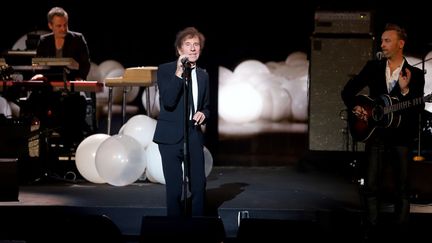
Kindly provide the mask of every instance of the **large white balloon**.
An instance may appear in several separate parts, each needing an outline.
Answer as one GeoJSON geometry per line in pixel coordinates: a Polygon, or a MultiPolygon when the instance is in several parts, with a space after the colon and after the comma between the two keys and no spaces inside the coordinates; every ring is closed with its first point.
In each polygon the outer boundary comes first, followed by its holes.
{"type": "Polygon", "coordinates": [[[226,85],[220,89],[219,94],[219,100],[218,104],[219,110],[219,116],[228,122],[239,123],[243,123],[256,121],[260,116],[262,112],[263,106],[263,97],[255,87],[248,83],[243,81],[239,81],[232,84],[226,85]]]}
{"type": "MultiPolygon", "coordinates": [[[[122,87],[113,87],[112,98],[113,104],[122,104],[123,98],[124,88],[122,87]]],[[[106,78],[121,78],[121,76],[123,76],[125,69],[123,68],[116,68],[118,69],[114,69],[108,72],[105,77],[104,80],[104,82],[106,78]]],[[[109,97],[109,88],[105,86],[104,90],[103,92],[106,97],[109,97]]]]}
{"type": "Polygon", "coordinates": [[[6,117],[8,118],[12,116],[12,111],[10,106],[7,100],[1,96],[0,97],[0,114],[2,114],[6,117]]]}
{"type": "Polygon", "coordinates": [[[124,186],[135,182],[144,172],[146,167],[146,163],[144,149],[136,139],[127,135],[114,135],[103,142],[99,147],[96,153],[96,168],[100,176],[110,184],[116,186],[124,186]]]}
{"type": "Polygon", "coordinates": [[[34,47],[32,48],[27,46],[27,38],[29,34],[32,35],[43,35],[49,33],[48,31],[44,30],[37,30],[28,33],[20,37],[15,43],[12,47],[12,50],[30,50],[34,48],[34,47]]]}
{"type": "Polygon", "coordinates": [[[153,142],[152,142],[146,147],[147,167],[146,174],[148,179],[152,182],[155,183],[165,184],[165,180],[163,172],[162,161],[159,149],[157,144],[153,142]]]}
{"type": "Polygon", "coordinates": [[[135,115],[127,121],[127,122],[123,127],[122,125],[121,134],[123,134],[128,135],[136,139],[143,147],[143,148],[147,147],[150,142],[152,141],[156,126],[156,120],[145,115],[135,115]]]}
{"type": "Polygon", "coordinates": [[[251,75],[251,73],[256,74],[266,74],[270,73],[270,72],[267,66],[261,62],[257,60],[246,60],[241,63],[234,69],[234,73],[238,75],[245,76],[247,76],[246,77],[251,75]]]}
{"type": "Polygon", "coordinates": [[[160,112],[159,92],[156,85],[154,86],[146,87],[141,97],[143,106],[146,110],[148,115],[151,117],[158,117],[160,112]]]}
{"type": "Polygon", "coordinates": [[[227,68],[222,66],[219,66],[218,77],[218,82],[220,87],[221,87],[228,83],[230,79],[233,75],[233,72],[227,68]]]}
{"type": "Polygon", "coordinates": [[[76,151],[75,158],[76,167],[81,175],[87,180],[94,183],[105,183],[106,181],[100,177],[98,171],[97,173],[95,162],[96,152],[101,143],[110,137],[109,135],[105,134],[94,134],[89,136],[82,141],[79,145],[76,151]]]}
{"type": "Polygon", "coordinates": [[[205,167],[205,173],[206,177],[208,177],[212,170],[213,166],[213,158],[209,150],[205,147],[204,148],[205,167]]]}
{"type": "Polygon", "coordinates": [[[90,68],[89,72],[87,76],[87,80],[92,81],[104,82],[103,81],[102,74],[99,68],[99,67],[100,66],[93,62],[91,62],[90,68]]]}
{"type": "MultiPolygon", "coordinates": [[[[124,70],[124,66],[119,62],[115,60],[106,60],[99,64],[99,68],[101,75],[101,77],[103,80],[108,77],[116,77],[116,76],[108,76],[108,75],[112,70],[121,69],[119,70],[124,70]]],[[[122,73],[119,75],[115,74],[118,76],[122,76],[124,74],[122,73]]]]}
{"type": "MultiPolygon", "coordinates": [[[[166,184],[163,172],[162,162],[160,152],[157,144],[152,141],[146,149],[147,163],[146,175],[150,182],[164,184],[166,184]]],[[[213,166],[213,158],[209,150],[205,147],[204,147],[205,171],[206,178],[211,173],[213,166]]],[[[182,166],[183,169],[183,163],[182,166]]]]}
{"type": "Polygon", "coordinates": [[[307,76],[303,76],[297,80],[289,80],[283,83],[282,88],[288,91],[292,98],[292,112],[294,120],[303,122],[307,121],[308,115],[308,83],[307,76]]]}

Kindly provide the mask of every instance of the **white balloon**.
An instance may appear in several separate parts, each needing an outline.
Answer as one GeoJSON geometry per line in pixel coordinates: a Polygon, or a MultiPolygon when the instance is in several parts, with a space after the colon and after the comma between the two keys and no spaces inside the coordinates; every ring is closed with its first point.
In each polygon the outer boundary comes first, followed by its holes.
{"type": "Polygon", "coordinates": [[[227,68],[223,67],[224,66],[219,66],[218,75],[218,82],[219,86],[222,86],[229,82],[227,81],[233,76],[233,72],[227,68]]]}
{"type": "MultiPolygon", "coordinates": [[[[146,180],[147,178],[150,182],[155,183],[160,183],[150,174],[148,169],[145,170],[145,174],[146,180]]],[[[165,182],[164,182],[160,184],[165,184],[165,182]]]]}
{"type": "Polygon", "coordinates": [[[147,167],[146,174],[148,179],[152,182],[156,183],[165,184],[165,180],[163,172],[162,161],[159,149],[157,144],[153,142],[152,142],[146,147],[147,167]]]}
{"type": "Polygon", "coordinates": [[[21,117],[20,116],[20,106],[13,102],[14,101],[9,101],[8,103],[10,106],[12,114],[12,117],[17,118],[21,117]]]}
{"type": "Polygon", "coordinates": [[[87,80],[92,81],[94,81],[103,82],[102,75],[98,65],[96,63],[92,62],[91,63],[89,73],[87,76],[87,80]]]}
{"type": "MultiPolygon", "coordinates": [[[[112,70],[119,69],[123,69],[124,71],[124,67],[120,62],[113,60],[107,60],[99,64],[99,68],[101,75],[101,77],[103,80],[109,76],[107,76],[112,70]]],[[[123,74],[119,75],[120,76],[124,75],[123,74]]],[[[116,76],[112,76],[110,77],[114,77],[116,76]]]]}
{"type": "Polygon", "coordinates": [[[234,69],[234,73],[242,75],[247,76],[258,74],[266,74],[270,73],[270,72],[267,66],[261,62],[257,60],[246,60],[241,63],[234,69]]]}
{"type": "Polygon", "coordinates": [[[10,105],[6,99],[1,96],[0,97],[0,114],[3,114],[6,118],[10,118],[12,115],[12,111],[10,105]]]}
{"type": "Polygon", "coordinates": [[[156,120],[145,115],[135,115],[127,121],[121,129],[121,134],[129,135],[130,136],[136,139],[143,147],[144,148],[146,148],[150,142],[152,142],[153,137],[156,127],[156,120]]]}
{"type": "MultiPolygon", "coordinates": [[[[208,177],[211,172],[213,165],[213,158],[209,150],[205,147],[203,149],[205,164],[205,176],[208,177]]],[[[184,170],[184,163],[182,163],[182,170],[184,170]]]]}
{"type": "Polygon", "coordinates": [[[160,112],[159,92],[157,88],[157,86],[150,86],[145,89],[141,97],[143,106],[146,110],[150,117],[158,117],[160,112]],[[149,103],[150,107],[148,107],[147,103],[149,103]],[[149,99],[149,102],[146,100],[149,99]],[[150,112],[147,111],[149,110],[150,112]]]}
{"type": "Polygon", "coordinates": [[[206,177],[208,177],[212,170],[213,164],[213,158],[209,150],[205,147],[204,146],[204,151],[205,167],[205,173],[206,177]]]}
{"type": "Polygon", "coordinates": [[[256,121],[260,116],[262,112],[263,106],[263,97],[255,87],[248,83],[244,82],[236,82],[234,83],[225,85],[224,87],[219,89],[219,100],[218,104],[219,110],[219,116],[228,122],[237,123],[243,123],[256,121]]]}
{"type": "Polygon", "coordinates": [[[144,149],[136,139],[127,135],[114,135],[103,142],[99,147],[96,153],[96,168],[100,176],[110,184],[116,186],[124,186],[135,182],[144,172],[146,167],[146,163],[144,149]]]}
{"type": "Polygon", "coordinates": [[[42,35],[49,33],[48,31],[44,30],[37,30],[28,33],[20,37],[15,43],[12,48],[12,50],[26,50],[31,49],[27,47],[27,43],[26,43],[28,35],[28,34],[39,35],[39,36],[42,35]]]}
{"type": "MultiPolygon", "coordinates": [[[[164,184],[166,184],[163,172],[162,162],[160,152],[157,144],[153,142],[149,144],[146,150],[147,162],[146,175],[150,182],[164,184]]],[[[206,178],[211,173],[213,165],[213,158],[209,150],[205,146],[203,150],[204,150],[205,168],[205,172],[206,178]]],[[[182,163],[182,169],[184,168],[182,163]]]]}
{"type": "Polygon", "coordinates": [[[126,103],[130,103],[134,101],[138,96],[140,89],[140,88],[141,87],[137,86],[126,87],[126,94],[125,99],[126,97],[126,103]]]}
{"type": "Polygon", "coordinates": [[[294,66],[298,65],[299,66],[303,66],[308,62],[307,58],[307,54],[303,52],[292,52],[287,58],[285,62],[287,65],[294,66]]]}
{"type": "Polygon", "coordinates": [[[96,152],[101,143],[110,137],[109,135],[105,134],[94,134],[89,136],[82,141],[79,145],[76,151],[75,158],[76,167],[81,175],[87,180],[94,183],[105,183],[106,181],[100,177],[96,169],[95,160],[96,152]]]}
{"type": "MultiPolygon", "coordinates": [[[[112,98],[113,104],[122,104],[123,98],[124,88],[122,87],[113,87],[112,98]]],[[[114,69],[108,72],[105,77],[104,80],[104,82],[106,78],[121,78],[121,76],[123,76],[125,69],[123,68],[116,68],[118,69],[114,69]]],[[[109,89],[110,88],[106,87],[104,89],[103,95],[101,94],[99,95],[109,97],[109,89]]]]}
{"type": "Polygon", "coordinates": [[[308,83],[307,76],[304,76],[296,80],[288,80],[287,82],[283,83],[282,88],[288,91],[292,98],[292,115],[294,120],[303,122],[308,120],[308,83]]]}

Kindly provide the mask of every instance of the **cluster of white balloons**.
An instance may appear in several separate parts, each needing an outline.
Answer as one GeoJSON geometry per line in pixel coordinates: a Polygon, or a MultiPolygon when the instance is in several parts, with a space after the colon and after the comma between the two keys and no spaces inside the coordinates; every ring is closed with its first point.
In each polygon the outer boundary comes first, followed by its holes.
{"type": "MultiPolygon", "coordinates": [[[[409,64],[413,65],[421,69],[424,68],[425,75],[425,84],[424,91],[425,95],[427,95],[432,94],[432,84],[431,79],[432,81],[432,51],[425,56],[423,60],[419,58],[408,56],[406,58],[409,64]],[[424,67],[423,66],[424,63],[424,67]]],[[[432,103],[426,101],[425,105],[425,109],[430,112],[432,112],[432,103]]]]}
{"type": "Polygon", "coordinates": [[[256,60],[248,60],[241,63],[232,71],[223,67],[219,67],[219,114],[222,119],[227,122],[240,124],[244,123],[262,121],[276,122],[286,120],[301,122],[306,123],[308,116],[308,70],[309,64],[306,54],[301,52],[294,52],[283,62],[270,62],[266,64],[256,60]]]}
{"type": "MultiPolygon", "coordinates": [[[[150,181],[156,183],[165,184],[165,180],[162,168],[162,163],[158,145],[152,141],[156,125],[156,120],[150,117],[143,115],[135,115],[126,122],[120,129],[119,134],[111,136],[106,134],[95,134],[88,137],[81,142],[77,149],[75,159],[77,168],[81,175],[87,180],[94,183],[107,183],[116,186],[124,186],[133,183],[141,178],[146,178],[150,181]]],[[[213,159],[209,150],[204,147],[205,165],[205,172],[207,177],[210,173],[213,165],[213,159]]]]}

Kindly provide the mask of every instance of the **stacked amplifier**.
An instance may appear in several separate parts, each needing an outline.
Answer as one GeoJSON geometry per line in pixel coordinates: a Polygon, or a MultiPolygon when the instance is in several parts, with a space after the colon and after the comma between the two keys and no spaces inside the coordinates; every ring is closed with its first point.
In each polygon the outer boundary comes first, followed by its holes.
{"type": "Polygon", "coordinates": [[[348,80],[357,74],[368,60],[372,59],[374,51],[374,38],[372,28],[372,14],[369,12],[340,12],[323,11],[315,13],[315,27],[311,39],[311,44],[309,96],[309,149],[315,151],[349,151],[356,150],[358,143],[353,142],[349,132],[346,119],[347,112],[340,95],[342,88],[348,80]]]}

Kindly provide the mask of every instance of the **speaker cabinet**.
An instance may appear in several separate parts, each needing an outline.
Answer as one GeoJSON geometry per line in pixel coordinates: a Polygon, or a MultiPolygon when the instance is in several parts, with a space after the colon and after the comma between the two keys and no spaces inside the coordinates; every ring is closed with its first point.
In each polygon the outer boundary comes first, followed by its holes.
{"type": "Polygon", "coordinates": [[[18,184],[17,165],[17,160],[19,159],[13,158],[0,158],[0,201],[18,201],[19,188],[18,184]]]}
{"type": "Polygon", "coordinates": [[[252,242],[317,242],[325,240],[317,222],[297,220],[267,219],[246,218],[241,220],[237,234],[237,241],[241,243],[252,242]]]}
{"type": "Polygon", "coordinates": [[[315,24],[314,33],[335,33],[364,34],[368,34],[373,32],[372,28],[373,18],[373,13],[368,11],[345,12],[323,11],[317,11],[315,14],[315,24]]]}
{"type": "Polygon", "coordinates": [[[212,217],[195,217],[189,218],[157,216],[145,216],[142,220],[140,240],[139,243],[150,242],[173,242],[174,239],[177,242],[207,242],[211,243],[222,242],[225,240],[225,231],[223,223],[220,218],[212,217]]]}
{"type": "Polygon", "coordinates": [[[341,91],[346,82],[357,74],[372,56],[374,44],[374,39],[368,35],[359,35],[358,38],[343,38],[336,35],[331,36],[314,36],[311,41],[311,56],[309,98],[309,149],[317,151],[349,151],[353,146],[351,137],[348,130],[346,118],[347,114],[346,108],[341,98],[341,91]]]}

